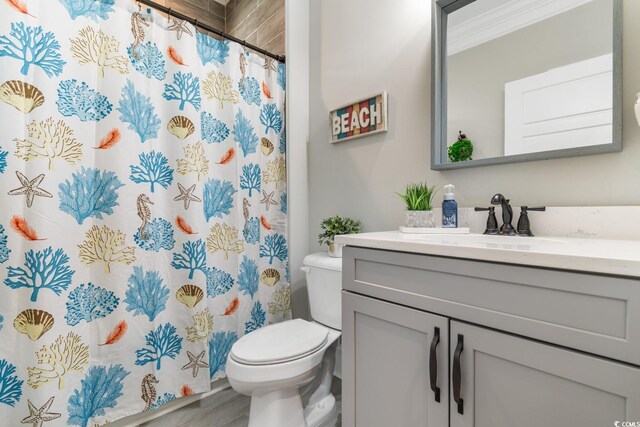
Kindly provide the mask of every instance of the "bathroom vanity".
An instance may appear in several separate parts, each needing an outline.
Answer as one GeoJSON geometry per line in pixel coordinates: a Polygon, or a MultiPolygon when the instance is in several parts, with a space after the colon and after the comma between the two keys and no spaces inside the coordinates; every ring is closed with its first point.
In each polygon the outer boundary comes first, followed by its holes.
{"type": "Polygon", "coordinates": [[[592,427],[613,426],[615,421],[640,421],[640,242],[561,238],[557,239],[472,235],[407,235],[395,231],[336,237],[336,242],[346,244],[343,255],[343,426],[562,427],[571,425],[592,427]]]}

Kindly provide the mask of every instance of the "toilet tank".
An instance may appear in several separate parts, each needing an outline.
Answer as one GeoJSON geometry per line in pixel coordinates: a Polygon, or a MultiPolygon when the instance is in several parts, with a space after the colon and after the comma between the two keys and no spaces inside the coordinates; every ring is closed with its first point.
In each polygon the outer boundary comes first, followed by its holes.
{"type": "Polygon", "coordinates": [[[306,278],[311,318],[315,321],[333,329],[341,330],[341,302],[342,280],[342,259],[331,257],[325,252],[311,254],[306,256],[303,261],[306,278]]]}

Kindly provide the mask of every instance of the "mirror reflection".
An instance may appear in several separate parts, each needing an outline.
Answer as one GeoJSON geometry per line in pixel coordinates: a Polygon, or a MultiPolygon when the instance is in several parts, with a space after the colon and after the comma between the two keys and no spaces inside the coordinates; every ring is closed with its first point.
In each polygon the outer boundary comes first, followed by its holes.
{"type": "Polygon", "coordinates": [[[443,90],[446,122],[442,133],[445,162],[461,162],[613,143],[613,9],[611,0],[477,0],[448,14],[446,20],[446,60],[443,90]]]}

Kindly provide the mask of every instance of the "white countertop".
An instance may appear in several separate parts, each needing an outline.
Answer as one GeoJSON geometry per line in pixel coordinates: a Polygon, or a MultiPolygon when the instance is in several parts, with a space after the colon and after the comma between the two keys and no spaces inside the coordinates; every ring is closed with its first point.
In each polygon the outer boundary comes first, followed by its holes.
{"type": "Polygon", "coordinates": [[[640,278],[640,241],[555,237],[486,236],[481,234],[455,235],[427,235],[405,234],[398,231],[387,231],[335,236],[335,242],[351,246],[432,255],[533,266],[629,276],[640,278]]]}

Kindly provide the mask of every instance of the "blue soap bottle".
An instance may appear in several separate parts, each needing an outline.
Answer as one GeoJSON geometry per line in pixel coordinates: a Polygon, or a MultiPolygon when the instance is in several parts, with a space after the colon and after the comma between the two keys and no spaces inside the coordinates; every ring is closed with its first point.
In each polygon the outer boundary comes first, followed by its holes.
{"type": "Polygon", "coordinates": [[[442,219],[442,224],[443,228],[458,228],[458,207],[457,203],[455,199],[455,186],[451,184],[444,185],[444,199],[442,205],[443,216],[442,219]]]}

